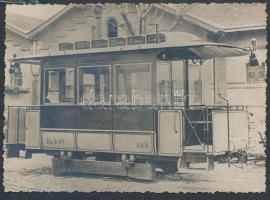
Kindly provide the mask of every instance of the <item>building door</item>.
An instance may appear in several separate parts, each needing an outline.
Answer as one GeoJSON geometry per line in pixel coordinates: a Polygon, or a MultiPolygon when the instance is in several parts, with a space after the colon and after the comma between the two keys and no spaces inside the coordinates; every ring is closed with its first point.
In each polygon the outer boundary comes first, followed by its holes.
{"type": "Polygon", "coordinates": [[[181,145],[182,125],[182,116],[181,112],[177,111],[170,110],[166,110],[164,111],[159,111],[159,140],[158,144],[159,150],[159,154],[164,155],[170,155],[174,156],[182,154],[181,153],[181,145]]]}

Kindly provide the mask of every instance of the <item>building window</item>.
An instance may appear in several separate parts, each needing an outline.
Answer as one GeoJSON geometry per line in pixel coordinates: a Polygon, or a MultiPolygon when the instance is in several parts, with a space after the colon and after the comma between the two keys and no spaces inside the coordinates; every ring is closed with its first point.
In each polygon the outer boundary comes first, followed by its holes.
{"type": "Polygon", "coordinates": [[[114,19],[109,19],[107,22],[107,37],[110,38],[114,37],[118,37],[118,30],[117,21],[114,19]]]}

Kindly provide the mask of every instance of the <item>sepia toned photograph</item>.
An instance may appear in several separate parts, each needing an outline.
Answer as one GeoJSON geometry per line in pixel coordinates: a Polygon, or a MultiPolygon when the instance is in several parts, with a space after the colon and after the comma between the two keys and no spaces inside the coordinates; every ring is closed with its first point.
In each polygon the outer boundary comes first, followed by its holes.
{"type": "Polygon", "coordinates": [[[267,56],[266,41],[266,4],[253,3],[169,4],[162,3],[142,4],[124,3],[120,4],[106,3],[105,4],[31,5],[10,4],[6,6],[5,45],[5,79],[4,164],[4,178],[3,183],[6,192],[75,192],[152,192],[156,193],[201,192],[265,192],[266,157],[265,153],[266,141],[266,60],[267,56]]]}

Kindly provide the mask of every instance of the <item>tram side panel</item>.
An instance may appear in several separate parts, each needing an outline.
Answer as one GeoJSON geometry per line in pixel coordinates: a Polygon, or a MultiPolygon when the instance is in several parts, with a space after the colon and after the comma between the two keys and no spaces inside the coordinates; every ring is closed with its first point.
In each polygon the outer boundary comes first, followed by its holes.
{"type": "Polygon", "coordinates": [[[155,143],[156,135],[155,118],[156,114],[154,109],[145,108],[137,109],[130,109],[120,108],[114,110],[113,117],[114,141],[114,150],[116,153],[139,154],[152,155],[156,153],[156,145],[155,143]]]}
{"type": "Polygon", "coordinates": [[[112,111],[109,109],[91,109],[87,107],[69,106],[42,106],[41,109],[41,124],[42,144],[42,148],[48,150],[78,151],[97,151],[110,152],[112,149],[111,135],[112,125],[112,111]]]}
{"type": "Polygon", "coordinates": [[[158,112],[158,151],[159,155],[170,156],[175,156],[177,157],[181,155],[182,151],[182,139],[183,133],[182,112],[178,110],[161,110],[159,111],[158,112]]]}
{"type": "Polygon", "coordinates": [[[87,109],[83,107],[74,106],[62,106],[58,107],[54,106],[43,106],[41,109],[41,124],[42,146],[43,150],[55,150],[78,151],[85,151],[111,153],[145,154],[150,155],[155,154],[156,145],[155,144],[156,137],[155,128],[155,111],[151,109],[113,109],[99,108],[87,109]]]}
{"type": "Polygon", "coordinates": [[[158,110],[146,108],[140,109],[88,109],[78,106],[41,106],[39,110],[27,110],[25,116],[25,120],[21,129],[25,129],[25,141],[22,141],[26,149],[30,150],[48,151],[83,151],[126,154],[158,155],[165,156],[180,156],[182,149],[182,115],[181,111],[163,110],[158,110]]]}
{"type": "Polygon", "coordinates": [[[19,155],[19,150],[24,148],[25,140],[25,123],[26,109],[23,107],[8,107],[8,112],[7,129],[7,133],[5,136],[7,150],[6,155],[8,157],[18,157],[19,155]]]}
{"type": "Polygon", "coordinates": [[[239,110],[240,111],[229,111],[229,115],[227,115],[227,111],[214,111],[212,112],[213,124],[213,152],[215,155],[224,154],[224,152],[228,151],[228,150],[232,151],[236,151],[242,149],[244,150],[248,148],[249,137],[248,122],[248,112],[239,110]],[[228,116],[229,116],[229,134],[228,131],[228,116]]]}
{"type": "Polygon", "coordinates": [[[42,126],[42,148],[48,150],[84,151],[111,153],[128,154],[156,155],[167,156],[173,156],[177,157],[181,155],[182,151],[182,114],[180,111],[166,110],[156,110],[147,108],[143,109],[122,109],[106,110],[100,109],[86,110],[81,107],[58,107],[48,107],[50,108],[43,107],[41,122],[42,126]],[[76,125],[72,128],[73,119],[76,125]],[[77,109],[75,115],[73,109],[77,109]],[[62,132],[65,127],[66,131],[62,132]],[[65,121],[67,123],[61,123],[65,121]]]}
{"type": "Polygon", "coordinates": [[[25,120],[25,148],[28,149],[40,149],[41,145],[40,125],[40,111],[38,110],[28,110],[26,111],[25,120]]]}
{"type": "MultiPolygon", "coordinates": [[[[153,155],[168,156],[181,156],[182,150],[182,139],[184,127],[182,126],[183,115],[181,111],[145,109],[98,109],[88,110],[79,106],[43,106],[38,110],[26,110],[10,109],[9,114],[8,134],[6,139],[8,147],[16,146],[16,153],[12,152],[10,157],[19,156],[18,149],[23,144],[28,149],[45,151],[50,150],[103,152],[108,153],[153,155]],[[18,126],[13,126],[15,122],[18,126]]],[[[238,111],[229,111],[229,136],[230,150],[234,151],[247,148],[249,136],[248,123],[248,115],[247,111],[238,111]]],[[[229,149],[228,142],[228,136],[227,111],[216,110],[212,112],[213,148],[213,155],[223,154],[229,149]]]]}
{"type": "Polygon", "coordinates": [[[25,119],[25,115],[26,109],[22,107],[9,107],[8,110],[8,132],[6,140],[8,144],[11,144],[24,143],[25,139],[25,131],[24,127],[25,119]]]}

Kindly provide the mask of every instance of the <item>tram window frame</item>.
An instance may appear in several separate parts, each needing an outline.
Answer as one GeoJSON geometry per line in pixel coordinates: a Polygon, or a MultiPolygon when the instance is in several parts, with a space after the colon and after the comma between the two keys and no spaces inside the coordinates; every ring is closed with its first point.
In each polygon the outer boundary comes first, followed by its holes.
{"type": "Polygon", "coordinates": [[[173,105],[176,106],[180,106],[180,107],[184,106],[185,94],[184,87],[184,83],[185,75],[183,69],[184,71],[184,60],[179,60],[175,61],[171,61],[172,66],[171,71],[172,69],[171,85],[172,83],[172,93],[173,105]]]}
{"type": "Polygon", "coordinates": [[[189,64],[190,66],[190,77],[189,81],[190,91],[190,95],[191,105],[202,105],[203,90],[202,73],[202,66],[194,64],[189,64]],[[200,93],[198,97],[198,93],[194,94],[195,91],[196,93],[196,84],[199,84],[200,88],[200,93]],[[194,77],[192,73],[197,73],[198,79],[191,79],[194,78],[194,77]]]}
{"type": "MultiPolygon", "coordinates": [[[[102,65],[95,64],[97,65],[88,65],[78,66],[77,69],[77,100],[78,104],[86,104],[89,102],[82,102],[80,98],[80,69],[86,68],[90,68],[107,67],[109,70],[109,96],[111,96],[112,94],[112,65],[104,65],[100,64],[102,65]]],[[[112,103],[110,97],[109,97],[109,101],[97,102],[96,101],[92,104],[88,104],[91,105],[99,105],[103,104],[108,105],[112,103]]]]}
{"type": "Polygon", "coordinates": [[[155,92],[157,105],[170,105],[170,101],[172,100],[172,80],[171,82],[172,76],[172,62],[170,61],[161,61],[157,60],[156,63],[156,80],[155,82],[156,86],[156,90],[155,92]],[[160,73],[159,69],[166,69],[166,73],[167,73],[165,76],[165,73],[160,73]],[[163,94],[162,95],[161,89],[164,89],[164,91],[169,90],[163,94]],[[164,79],[166,75],[168,79],[169,80],[164,80],[164,79]],[[161,78],[161,74],[164,76],[162,80],[161,78]],[[161,84],[163,83],[163,88],[160,87],[162,86],[161,84]],[[166,81],[167,81],[167,85],[166,86],[166,81]],[[159,82],[162,81],[162,83],[159,82]]]}
{"type": "Polygon", "coordinates": [[[127,102],[126,100],[125,103],[120,100],[119,101],[119,97],[123,95],[120,95],[118,98],[117,89],[117,74],[116,69],[118,66],[122,67],[120,66],[138,65],[147,65],[147,66],[149,70],[149,97],[148,95],[144,102],[147,102],[147,104],[146,103],[142,103],[142,105],[151,105],[153,103],[149,101],[151,100],[153,95],[152,90],[153,85],[152,81],[153,75],[153,67],[151,62],[142,62],[137,63],[135,62],[130,63],[120,63],[114,64],[114,83],[113,81],[114,87],[114,104],[119,105],[138,105],[140,104],[136,104],[136,100],[134,103],[131,98],[131,102],[130,100],[129,102],[127,98],[126,97],[127,102]]]}
{"type": "MultiPolygon", "coordinates": [[[[72,66],[67,66],[69,67],[49,67],[44,69],[44,75],[43,92],[43,104],[48,105],[62,105],[60,104],[69,105],[74,105],[75,103],[76,94],[75,93],[75,74],[76,69],[72,66]],[[49,90],[49,76],[47,80],[47,72],[50,71],[65,71],[65,78],[66,80],[67,69],[72,69],[73,73],[73,79],[71,80],[73,88],[72,95],[73,93],[72,101],[61,101],[60,92],[60,83],[58,83],[59,85],[58,84],[59,89],[58,93],[59,98],[58,102],[48,102],[47,100],[48,92],[46,97],[46,90],[50,91],[49,90]]],[[[66,90],[66,86],[65,84],[65,88],[66,90]]],[[[59,80],[60,82],[60,79],[59,80]]]]}

